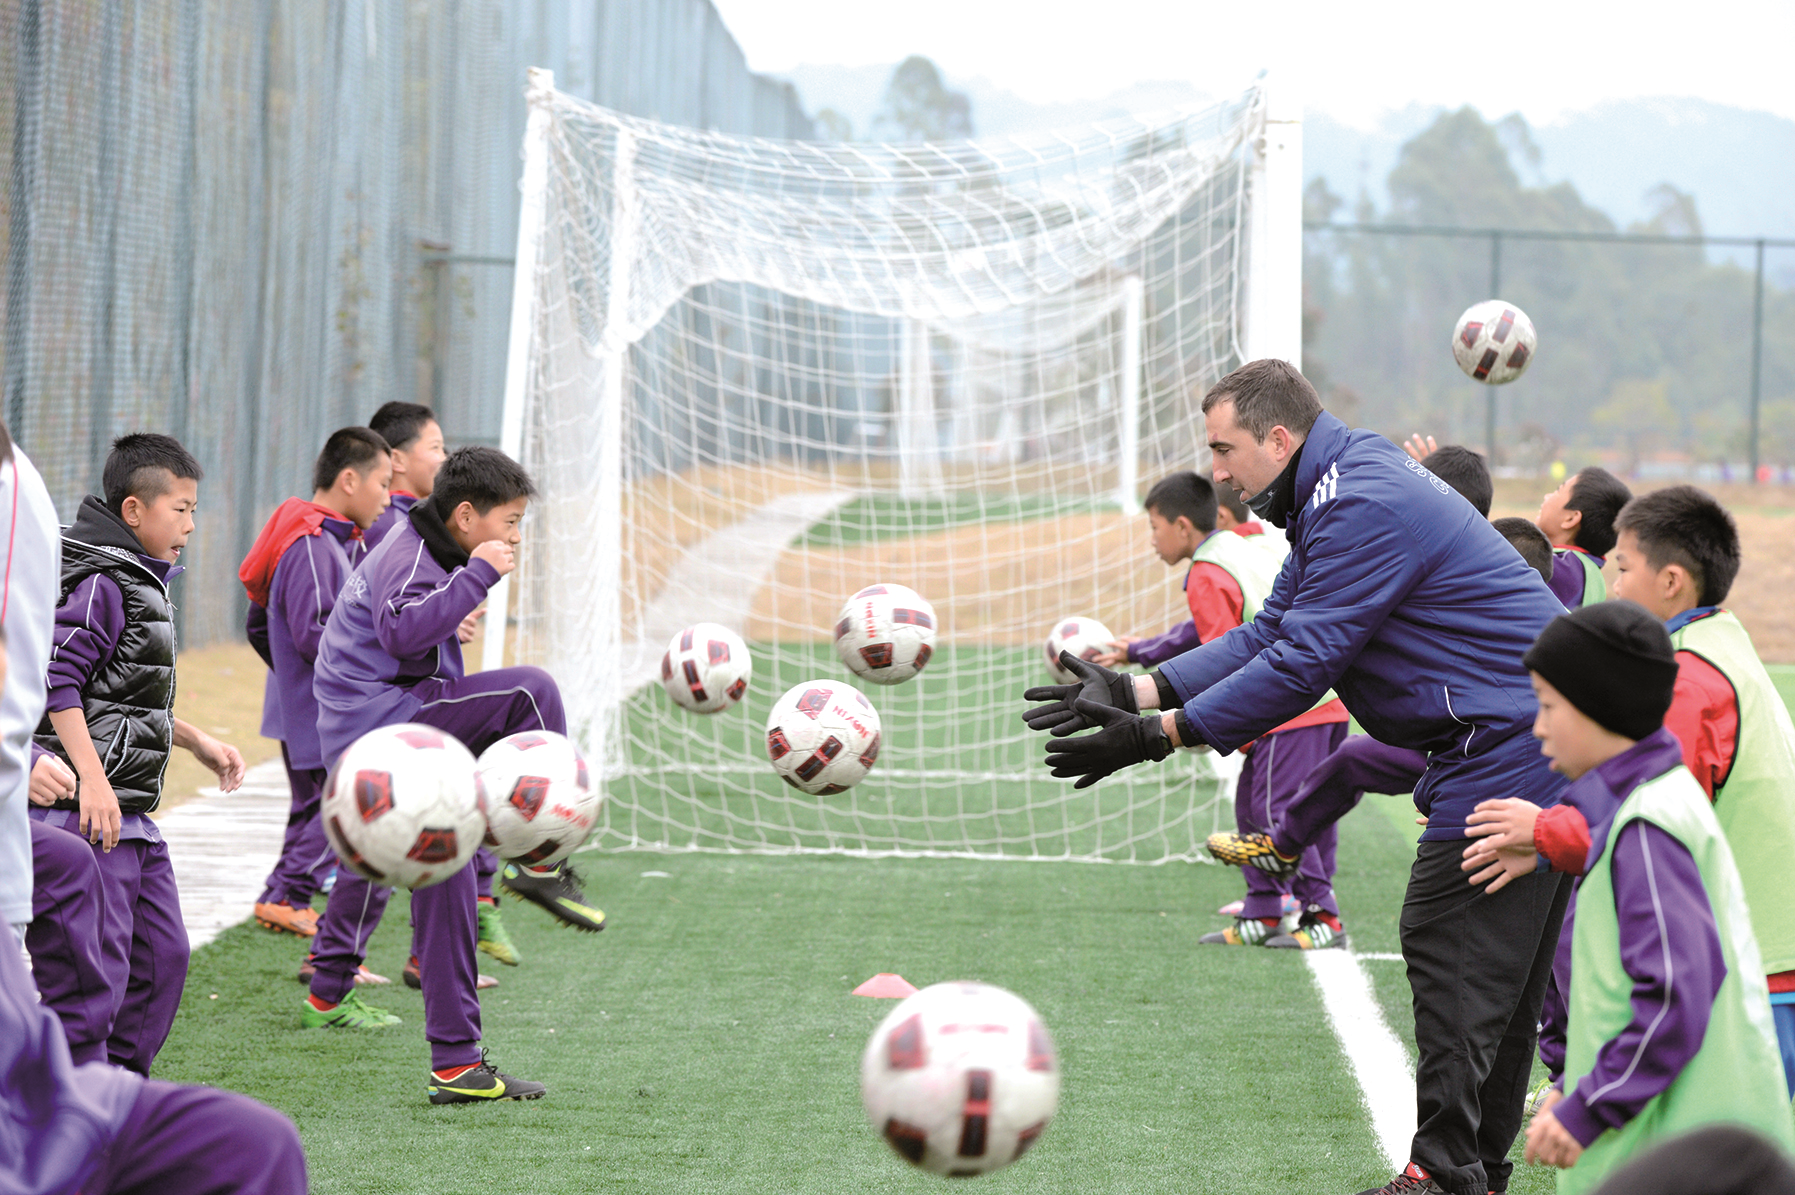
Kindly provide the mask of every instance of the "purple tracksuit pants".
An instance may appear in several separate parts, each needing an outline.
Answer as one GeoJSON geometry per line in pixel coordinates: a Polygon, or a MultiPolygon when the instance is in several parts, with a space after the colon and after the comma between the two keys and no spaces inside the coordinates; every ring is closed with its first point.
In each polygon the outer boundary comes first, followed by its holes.
{"type": "Polygon", "coordinates": [[[1345,739],[1303,779],[1294,797],[1284,808],[1280,817],[1267,829],[1279,850],[1286,854],[1319,841],[1325,834],[1332,843],[1335,823],[1353,809],[1366,791],[1387,794],[1411,793],[1426,769],[1426,755],[1416,751],[1389,746],[1365,734],[1345,739]]]}
{"type": "Polygon", "coordinates": [[[328,773],[323,769],[296,769],[284,741],[281,748],[290,786],[290,812],[280,856],[268,877],[258,903],[284,903],[296,908],[308,906],[320,888],[324,877],[337,862],[325,835],[320,815],[321,802],[328,773]]]}
{"type": "Polygon", "coordinates": [[[87,1195],[306,1195],[307,1181],[305,1158],[297,1130],[286,1115],[235,1092],[147,1080],[97,1173],[80,1188],[87,1195]]]}
{"type": "Polygon", "coordinates": [[[182,918],[179,895],[166,843],[123,839],[108,853],[97,845],[90,847],[103,887],[102,954],[108,965],[108,982],[114,998],[114,1012],[107,1050],[111,1063],[147,1076],[153,1061],[169,1034],[183,991],[189,960],[189,942],[182,918]]]}
{"type": "MultiPolygon", "coordinates": [[[[1260,737],[1246,755],[1236,788],[1235,808],[1237,827],[1241,833],[1268,833],[1279,823],[1302,782],[1346,737],[1346,722],[1333,722],[1276,732],[1260,737]]],[[[1248,888],[1241,915],[1248,918],[1279,918],[1283,896],[1288,892],[1304,909],[1314,906],[1337,917],[1339,912],[1331,882],[1335,869],[1336,830],[1330,825],[1323,834],[1305,845],[1296,875],[1282,880],[1256,867],[1241,867],[1248,888]]]]}
{"type": "Polygon", "coordinates": [[[77,834],[30,819],[34,882],[32,920],[26,930],[26,942],[40,999],[60,1019],[74,1064],[105,1062],[116,1006],[115,994],[109,977],[124,973],[129,963],[123,956],[108,960],[104,952],[119,945],[101,932],[105,914],[104,891],[93,848],[77,834]]]}
{"type": "MultiPolygon", "coordinates": [[[[481,1017],[476,988],[477,872],[472,863],[441,883],[412,891],[413,947],[418,959],[425,1007],[425,1038],[431,1043],[432,1070],[480,1062],[481,1017]]],[[[425,703],[409,720],[436,727],[457,738],[476,755],[507,734],[544,729],[564,734],[567,721],[557,685],[545,671],[531,666],[494,670],[450,681],[424,680],[411,690],[425,703]]],[[[313,942],[315,972],[309,991],[322,1002],[337,1003],[353,989],[355,971],[365,959],[367,942],[392,892],[344,869],[340,870],[313,942]]]]}

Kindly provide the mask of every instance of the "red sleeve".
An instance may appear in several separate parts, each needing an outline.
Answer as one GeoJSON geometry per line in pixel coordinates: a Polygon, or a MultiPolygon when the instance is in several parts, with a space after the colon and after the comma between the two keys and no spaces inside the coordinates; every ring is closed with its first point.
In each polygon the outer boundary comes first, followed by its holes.
{"type": "Polygon", "coordinates": [[[1207,562],[1199,562],[1192,565],[1186,580],[1185,591],[1193,623],[1203,644],[1222,636],[1242,623],[1244,596],[1238,584],[1225,569],[1207,562]]]}
{"type": "Polygon", "coordinates": [[[1712,801],[1716,789],[1724,783],[1730,771],[1737,745],[1739,720],[1736,694],[1724,675],[1704,659],[1688,651],[1677,652],[1679,669],[1672,704],[1663,721],[1682,746],[1684,762],[1712,801]]]}
{"type": "Polygon", "coordinates": [[[1536,817],[1533,834],[1537,851],[1547,859],[1554,871],[1578,875],[1582,874],[1586,866],[1590,844],[1588,825],[1581,811],[1571,806],[1561,804],[1542,810],[1536,817]]]}

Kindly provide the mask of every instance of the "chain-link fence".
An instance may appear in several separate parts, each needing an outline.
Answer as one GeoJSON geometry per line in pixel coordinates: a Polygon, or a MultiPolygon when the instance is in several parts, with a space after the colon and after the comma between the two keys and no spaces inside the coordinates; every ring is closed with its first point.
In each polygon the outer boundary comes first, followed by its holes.
{"type": "Polygon", "coordinates": [[[479,0],[0,0],[0,249],[4,415],[13,435],[41,468],[64,519],[95,488],[110,439],[131,430],[167,431],[187,442],[207,471],[180,595],[188,644],[234,635],[242,620],[236,567],[272,505],[307,485],[311,461],[327,433],[398,397],[435,405],[451,442],[497,441],[509,306],[526,65],[550,66],[563,89],[629,113],[733,132],[808,139],[812,127],[789,86],[752,73],[708,0],[584,0],[526,4],[479,0]]]}

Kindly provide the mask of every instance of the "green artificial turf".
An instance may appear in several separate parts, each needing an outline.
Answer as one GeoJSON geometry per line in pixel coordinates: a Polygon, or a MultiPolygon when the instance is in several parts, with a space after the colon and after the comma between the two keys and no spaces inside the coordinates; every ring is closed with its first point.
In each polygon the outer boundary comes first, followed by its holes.
{"type": "Polygon", "coordinates": [[[866,543],[934,533],[963,525],[1036,521],[1101,509],[1112,509],[1114,504],[1085,497],[1072,498],[1046,493],[1017,493],[1009,496],[979,492],[958,491],[943,497],[907,498],[885,493],[866,494],[844,503],[827,517],[813,524],[793,547],[840,548],[866,543]]]}
{"type": "MultiPolygon", "coordinates": [[[[526,958],[517,970],[481,962],[502,984],[483,994],[486,1042],[500,1068],[549,1085],[541,1102],[436,1109],[426,1102],[422,997],[395,984],[376,997],[406,1024],[380,1032],[299,1030],[298,943],[245,924],[196,952],[176,1028],[157,1065],[158,1077],[240,1089],[285,1111],[300,1125],[317,1192],[928,1190],[940,1180],[908,1170],[867,1126],[857,1098],[858,1056],[889,1002],[850,996],[850,988],[878,971],[898,972],[916,984],[975,977],[1019,991],[1041,1011],[1059,1046],[1065,1085],[1058,1120],[1026,1159],[983,1183],[997,1189],[1057,1191],[1358,1191],[1390,1177],[1300,955],[1196,946],[1196,937],[1225,923],[1214,910],[1240,893],[1238,873],[1216,866],[586,853],[580,866],[613,922],[597,937],[557,929],[536,909],[507,902],[506,921],[526,958]]],[[[1394,952],[1396,912],[1412,848],[1370,803],[1343,821],[1338,888],[1358,950],[1394,952]]],[[[400,895],[371,943],[370,965],[397,979],[407,945],[406,900],[400,895]]],[[[1401,963],[1366,962],[1399,1038],[1413,1038],[1401,963]]],[[[1515,1192],[1550,1190],[1550,1174],[1516,1175],[1515,1192]]]]}

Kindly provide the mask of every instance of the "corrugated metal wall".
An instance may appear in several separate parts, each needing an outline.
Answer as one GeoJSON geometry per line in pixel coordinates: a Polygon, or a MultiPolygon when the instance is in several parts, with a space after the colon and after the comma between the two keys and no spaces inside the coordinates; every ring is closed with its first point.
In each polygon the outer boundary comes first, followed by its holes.
{"type": "Polygon", "coordinates": [[[0,0],[0,247],[3,413],[15,438],[41,467],[64,518],[97,482],[109,440],[129,430],[166,430],[187,442],[208,473],[180,596],[188,645],[236,635],[243,604],[234,569],[272,505],[307,485],[311,460],[331,428],[365,420],[380,403],[398,397],[436,405],[451,442],[497,442],[508,319],[526,66],[551,67],[561,88],[630,113],[739,133],[808,139],[813,129],[790,87],[755,74],[707,0],[0,0]]]}

